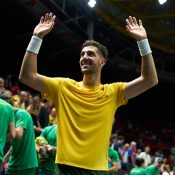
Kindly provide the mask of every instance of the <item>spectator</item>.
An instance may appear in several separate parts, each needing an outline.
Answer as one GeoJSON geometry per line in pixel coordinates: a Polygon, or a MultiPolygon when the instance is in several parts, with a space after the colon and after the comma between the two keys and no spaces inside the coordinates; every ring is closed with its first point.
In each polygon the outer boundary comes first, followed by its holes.
{"type": "Polygon", "coordinates": [[[145,167],[146,167],[151,164],[151,158],[150,151],[150,147],[148,146],[146,146],[143,153],[142,151],[138,156],[139,157],[144,159],[145,163],[145,167]]]}
{"type": "Polygon", "coordinates": [[[132,168],[130,174],[131,175],[147,175],[146,171],[145,170],[145,166],[144,159],[142,158],[136,158],[135,162],[136,166],[137,167],[132,168]]]}
{"type": "Polygon", "coordinates": [[[1,94],[0,95],[0,133],[1,131],[0,138],[0,175],[1,173],[2,165],[4,157],[4,149],[8,132],[9,132],[9,137],[14,138],[15,138],[15,125],[14,112],[13,108],[10,104],[3,100],[8,100],[7,97],[1,94]]]}
{"type": "Polygon", "coordinates": [[[37,152],[41,154],[46,156],[42,156],[42,159],[39,159],[39,175],[53,175],[55,169],[55,165],[56,147],[56,140],[57,124],[53,124],[53,125],[45,127],[42,131],[40,135],[40,137],[43,137],[47,142],[48,143],[44,146],[37,144],[36,145],[37,152]]]}
{"type": "Polygon", "coordinates": [[[19,109],[15,108],[15,131],[16,135],[15,139],[11,140],[11,146],[9,150],[6,154],[4,158],[4,163],[8,162],[8,167],[6,173],[6,175],[19,175],[17,174],[24,175],[36,175],[36,170],[38,166],[37,156],[36,152],[35,143],[34,131],[33,127],[33,123],[32,119],[30,115],[27,111],[23,109],[19,109]]]}
{"type": "Polygon", "coordinates": [[[156,157],[153,163],[154,164],[149,165],[146,169],[147,174],[150,175],[159,175],[161,172],[161,167],[163,163],[163,159],[160,157],[156,157]]]}
{"type": "Polygon", "coordinates": [[[109,175],[115,175],[118,170],[120,166],[120,160],[119,155],[117,151],[111,148],[113,141],[113,134],[110,140],[108,151],[108,161],[109,175]]]}

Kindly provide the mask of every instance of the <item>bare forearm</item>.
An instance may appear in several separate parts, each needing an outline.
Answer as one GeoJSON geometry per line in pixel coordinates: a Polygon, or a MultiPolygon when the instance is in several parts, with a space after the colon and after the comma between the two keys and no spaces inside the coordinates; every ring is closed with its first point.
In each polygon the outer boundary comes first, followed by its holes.
{"type": "Polygon", "coordinates": [[[33,53],[26,51],[26,53],[25,53],[21,68],[19,77],[20,81],[24,83],[25,84],[30,86],[31,79],[35,78],[35,77],[37,73],[37,55],[33,53]]]}
{"type": "Polygon", "coordinates": [[[115,162],[115,164],[114,162],[112,167],[107,170],[110,172],[117,172],[119,167],[119,163],[115,162]]]}
{"type": "Polygon", "coordinates": [[[157,84],[158,83],[158,79],[156,70],[154,62],[152,55],[153,54],[149,54],[147,55],[142,57],[141,73],[141,75],[144,79],[146,83],[147,82],[150,86],[153,86],[157,84]]]}
{"type": "Polygon", "coordinates": [[[142,93],[156,85],[158,82],[157,74],[154,63],[153,58],[151,54],[147,55],[142,57],[141,74],[138,78],[128,83],[127,84],[126,88],[125,97],[126,99],[130,99],[137,96],[138,95],[142,93]]]}
{"type": "Polygon", "coordinates": [[[141,76],[136,79],[128,83],[127,84],[126,89],[125,98],[128,99],[132,98],[142,93],[156,85],[157,85],[158,81],[157,74],[153,58],[151,48],[150,50],[149,44],[147,39],[140,41],[138,43],[139,50],[142,57],[141,72],[141,76]]]}
{"type": "Polygon", "coordinates": [[[12,148],[11,146],[8,151],[6,153],[3,159],[3,163],[4,163],[8,162],[10,156],[10,152],[12,148]]]}
{"type": "Polygon", "coordinates": [[[44,84],[43,76],[39,74],[38,75],[37,68],[37,54],[32,53],[28,51],[27,50],[24,56],[20,72],[19,79],[21,82],[27,85],[36,90],[41,92],[43,90],[44,84]]]}

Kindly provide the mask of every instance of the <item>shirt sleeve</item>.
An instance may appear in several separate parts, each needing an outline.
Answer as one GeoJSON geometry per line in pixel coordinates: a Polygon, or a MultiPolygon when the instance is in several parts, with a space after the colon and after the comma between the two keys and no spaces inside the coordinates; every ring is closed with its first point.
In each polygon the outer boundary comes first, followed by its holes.
{"type": "Polygon", "coordinates": [[[10,107],[9,112],[9,116],[10,114],[9,118],[9,122],[15,122],[14,111],[13,107],[10,107]]]}
{"type": "Polygon", "coordinates": [[[123,82],[119,82],[117,83],[113,83],[114,88],[116,93],[116,102],[118,105],[118,107],[122,105],[126,105],[128,101],[128,100],[124,98],[125,94],[126,86],[127,83],[123,82]]]}
{"type": "Polygon", "coordinates": [[[27,115],[28,118],[28,114],[26,114],[26,112],[23,110],[20,111],[16,113],[18,114],[15,115],[18,115],[18,120],[16,122],[16,127],[21,127],[25,129],[27,128],[27,126],[26,115],[27,115]]]}

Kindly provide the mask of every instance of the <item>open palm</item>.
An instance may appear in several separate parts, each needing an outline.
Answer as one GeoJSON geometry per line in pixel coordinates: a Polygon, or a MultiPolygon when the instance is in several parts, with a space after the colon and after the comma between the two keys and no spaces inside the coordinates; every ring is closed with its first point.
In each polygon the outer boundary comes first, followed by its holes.
{"type": "Polygon", "coordinates": [[[139,25],[137,22],[136,18],[134,17],[129,16],[128,20],[127,18],[126,21],[126,28],[130,35],[138,41],[144,39],[148,38],[147,37],[147,35],[145,29],[142,24],[142,22],[143,21],[139,20],[139,25]]]}
{"type": "Polygon", "coordinates": [[[39,24],[35,27],[34,32],[33,31],[34,35],[35,35],[41,38],[42,38],[51,31],[55,23],[55,20],[56,16],[51,13],[48,14],[48,12],[46,15],[41,17],[39,24]]]}

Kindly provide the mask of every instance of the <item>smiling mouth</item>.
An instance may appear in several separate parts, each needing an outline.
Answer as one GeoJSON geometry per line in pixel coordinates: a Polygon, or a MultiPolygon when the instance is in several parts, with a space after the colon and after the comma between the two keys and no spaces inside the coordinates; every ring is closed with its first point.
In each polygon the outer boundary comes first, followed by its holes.
{"type": "Polygon", "coordinates": [[[81,66],[83,67],[81,68],[85,69],[89,67],[91,65],[87,64],[85,64],[81,66]]]}

